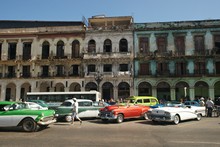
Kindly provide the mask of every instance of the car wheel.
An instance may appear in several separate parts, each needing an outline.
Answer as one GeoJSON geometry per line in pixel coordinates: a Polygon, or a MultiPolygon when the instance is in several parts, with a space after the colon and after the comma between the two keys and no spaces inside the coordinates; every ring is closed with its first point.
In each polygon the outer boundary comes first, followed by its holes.
{"type": "Polygon", "coordinates": [[[40,129],[42,130],[47,128],[49,126],[47,125],[40,125],[40,129]]]}
{"type": "Polygon", "coordinates": [[[143,117],[144,117],[145,120],[148,120],[148,117],[147,112],[145,112],[143,117]]]}
{"type": "Polygon", "coordinates": [[[174,124],[177,124],[175,125],[179,124],[180,120],[179,116],[177,115],[175,115],[174,118],[174,124]]]}
{"type": "Polygon", "coordinates": [[[22,129],[26,132],[32,132],[36,131],[37,127],[37,126],[36,122],[32,119],[31,118],[27,118],[23,120],[22,123],[22,129]]]}
{"type": "Polygon", "coordinates": [[[123,122],[124,118],[125,117],[121,114],[118,114],[117,119],[118,124],[119,123],[123,122]]]}
{"type": "Polygon", "coordinates": [[[197,114],[197,119],[199,122],[202,118],[202,115],[201,114],[197,114]]]}
{"type": "Polygon", "coordinates": [[[68,115],[66,116],[65,117],[65,121],[67,122],[71,122],[72,120],[72,116],[68,115]]]}

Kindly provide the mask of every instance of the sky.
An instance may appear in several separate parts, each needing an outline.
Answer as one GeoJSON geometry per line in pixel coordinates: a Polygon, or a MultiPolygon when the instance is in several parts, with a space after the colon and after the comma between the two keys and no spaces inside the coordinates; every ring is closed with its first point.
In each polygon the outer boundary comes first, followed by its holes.
{"type": "Polygon", "coordinates": [[[0,20],[31,20],[38,21],[82,21],[83,16],[87,19],[97,15],[105,15],[106,17],[125,16],[132,16],[135,23],[160,22],[183,21],[201,20],[220,19],[220,0],[1,0],[0,16],[0,20]]]}

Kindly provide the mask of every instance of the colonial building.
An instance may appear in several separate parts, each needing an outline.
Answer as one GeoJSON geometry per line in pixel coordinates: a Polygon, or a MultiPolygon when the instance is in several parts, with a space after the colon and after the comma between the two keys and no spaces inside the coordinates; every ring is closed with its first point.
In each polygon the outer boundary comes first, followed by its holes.
{"type": "Polygon", "coordinates": [[[220,20],[206,20],[202,21],[189,21],[171,22],[149,23],[134,23],[134,30],[134,87],[135,95],[152,95],[158,97],[159,99],[172,100],[178,100],[182,98],[192,99],[203,97],[208,97],[215,98],[220,96],[220,20]]]}
{"type": "Polygon", "coordinates": [[[132,26],[133,22],[133,18],[129,16],[117,17],[93,16],[95,17],[89,18],[89,26],[86,32],[85,41],[83,52],[84,53],[83,60],[83,65],[85,74],[84,81],[86,91],[91,90],[97,90],[101,92],[103,99],[108,100],[112,98],[116,100],[127,97],[130,95],[133,95],[133,49],[133,30],[132,26]]]}
{"type": "Polygon", "coordinates": [[[0,21],[0,100],[18,100],[24,98],[27,92],[32,91],[78,91],[83,90],[83,76],[84,76],[81,64],[82,60],[82,55],[81,51],[83,47],[82,46],[85,36],[85,32],[86,28],[83,22],[72,22],[38,21],[0,21]]]}

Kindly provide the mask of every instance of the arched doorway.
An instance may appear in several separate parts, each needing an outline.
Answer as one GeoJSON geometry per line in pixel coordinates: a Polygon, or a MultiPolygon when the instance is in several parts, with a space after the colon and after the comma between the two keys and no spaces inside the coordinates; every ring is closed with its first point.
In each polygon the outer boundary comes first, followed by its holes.
{"type": "Polygon", "coordinates": [[[20,98],[21,100],[25,100],[27,92],[31,92],[31,85],[29,83],[25,83],[21,85],[20,94],[20,98]]]}
{"type": "Polygon", "coordinates": [[[152,86],[147,82],[143,82],[139,84],[138,87],[138,95],[141,96],[151,96],[152,94],[152,86]]]}
{"type": "Polygon", "coordinates": [[[94,82],[91,82],[87,83],[85,87],[85,91],[96,90],[97,92],[97,86],[94,82]]]}
{"type": "Polygon", "coordinates": [[[103,93],[102,97],[103,99],[108,101],[109,100],[112,98],[114,99],[113,96],[113,87],[112,83],[108,82],[107,82],[103,84],[102,87],[102,95],[103,93]]]}
{"type": "Polygon", "coordinates": [[[61,83],[57,83],[54,88],[54,91],[57,92],[64,92],[65,90],[64,89],[64,85],[61,83]]]}
{"type": "Polygon", "coordinates": [[[70,86],[69,91],[81,91],[81,87],[79,83],[72,83],[70,86]]]}
{"type": "Polygon", "coordinates": [[[170,101],[171,100],[170,93],[170,85],[169,84],[165,82],[162,82],[158,84],[157,87],[157,98],[160,100],[170,101]]]}
{"type": "Polygon", "coordinates": [[[121,82],[118,86],[118,98],[120,99],[124,99],[130,96],[130,88],[129,84],[125,82],[121,82]]]}
{"type": "Polygon", "coordinates": [[[176,95],[175,100],[180,101],[180,99],[185,99],[189,100],[189,85],[185,82],[181,82],[177,83],[175,87],[175,91],[176,95]]]}
{"type": "Polygon", "coordinates": [[[199,99],[199,98],[203,97],[207,98],[209,95],[209,90],[208,92],[209,87],[207,83],[202,81],[198,81],[198,83],[197,81],[194,87],[195,87],[195,99],[199,99]]]}
{"type": "Polygon", "coordinates": [[[13,83],[9,83],[6,88],[6,93],[5,97],[6,95],[5,100],[8,101],[12,101],[10,100],[15,101],[16,101],[16,85],[13,83]]]}

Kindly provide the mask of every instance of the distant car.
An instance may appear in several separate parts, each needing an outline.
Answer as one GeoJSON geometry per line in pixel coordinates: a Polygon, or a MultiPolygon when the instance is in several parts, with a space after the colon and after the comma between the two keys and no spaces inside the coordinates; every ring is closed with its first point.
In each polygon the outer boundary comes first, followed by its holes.
{"type": "Polygon", "coordinates": [[[100,109],[100,111],[99,115],[102,121],[115,120],[119,123],[120,123],[124,121],[124,119],[133,118],[141,118],[148,119],[147,114],[147,113],[150,108],[151,107],[140,105],[131,105],[127,106],[123,105],[110,105],[112,106],[107,106],[104,108],[100,109]]]}
{"type": "Polygon", "coordinates": [[[200,106],[199,102],[197,101],[186,101],[185,100],[184,105],[189,106],[200,106]]]}
{"type": "Polygon", "coordinates": [[[54,116],[55,115],[55,111],[53,110],[31,110],[28,108],[26,103],[21,102],[17,102],[1,101],[0,104],[0,127],[14,127],[21,126],[24,131],[29,132],[33,132],[37,130],[37,126],[39,126],[41,128],[45,128],[49,125],[55,122],[56,122],[56,120],[54,116]]]}
{"type": "MultiPolygon", "coordinates": [[[[99,110],[99,109],[104,107],[104,104],[101,105],[97,103],[97,104],[92,101],[93,100],[81,99],[77,99],[78,103],[78,116],[81,118],[98,118],[99,110]]],[[[72,119],[72,113],[73,105],[74,101],[71,99],[67,100],[66,100],[55,110],[56,112],[56,116],[58,120],[64,120],[68,122],[70,122],[72,119]]]]}
{"type": "Polygon", "coordinates": [[[34,102],[24,102],[27,104],[27,108],[31,109],[32,110],[48,110],[48,108],[47,107],[43,107],[40,105],[34,102]]]}
{"type": "Polygon", "coordinates": [[[131,96],[125,99],[125,101],[126,103],[124,103],[125,106],[127,102],[129,101],[129,104],[132,105],[132,104],[134,105],[138,105],[153,106],[159,104],[158,99],[156,97],[148,96],[131,96]]]}
{"type": "Polygon", "coordinates": [[[172,123],[177,124],[181,121],[185,120],[194,119],[201,120],[202,116],[205,116],[205,107],[189,106],[180,106],[176,107],[166,107],[156,108],[149,111],[148,112],[148,118],[154,122],[174,122],[172,123]]]}
{"type": "Polygon", "coordinates": [[[157,104],[153,106],[149,106],[152,108],[156,108],[165,107],[176,107],[183,106],[183,103],[176,101],[165,101],[165,102],[161,104],[157,104]]]}

